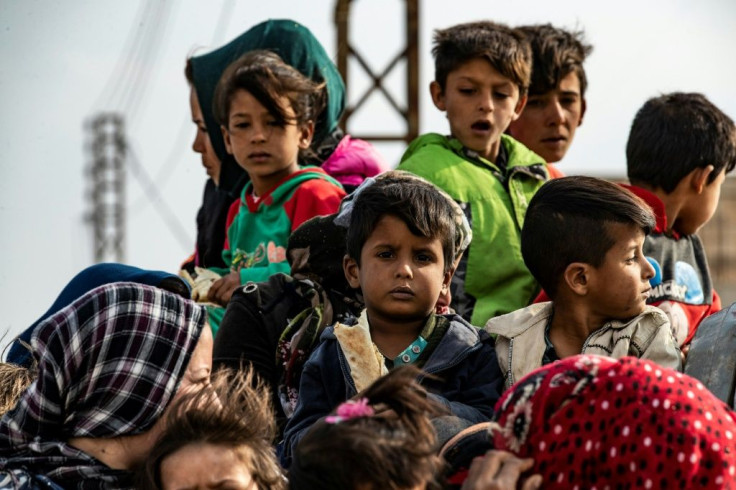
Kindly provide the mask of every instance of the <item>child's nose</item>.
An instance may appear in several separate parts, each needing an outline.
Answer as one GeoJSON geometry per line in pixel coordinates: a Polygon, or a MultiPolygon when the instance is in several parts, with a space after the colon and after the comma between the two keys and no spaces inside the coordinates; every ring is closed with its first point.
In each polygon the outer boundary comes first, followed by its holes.
{"type": "Polygon", "coordinates": [[[565,114],[561,105],[556,99],[547,105],[547,116],[548,124],[553,125],[561,124],[565,118],[565,114]]]}
{"type": "Polygon", "coordinates": [[[483,112],[491,112],[493,109],[493,104],[492,97],[490,93],[486,94],[481,94],[479,105],[479,109],[483,112]]]}
{"type": "Polygon", "coordinates": [[[396,273],[397,277],[403,277],[412,278],[413,274],[411,265],[409,261],[400,261],[397,265],[396,273]]]}
{"type": "Polygon", "coordinates": [[[258,143],[266,141],[266,133],[265,129],[262,125],[254,124],[252,127],[251,141],[254,143],[258,143]]]}
{"type": "Polygon", "coordinates": [[[643,264],[642,269],[642,277],[648,281],[650,279],[654,276],[656,272],[654,268],[650,262],[645,258],[647,257],[643,257],[642,260],[643,264]]]}

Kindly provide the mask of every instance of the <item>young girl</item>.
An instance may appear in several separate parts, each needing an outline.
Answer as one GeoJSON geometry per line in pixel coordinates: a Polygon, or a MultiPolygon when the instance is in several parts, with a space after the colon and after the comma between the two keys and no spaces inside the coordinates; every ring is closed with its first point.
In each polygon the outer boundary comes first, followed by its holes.
{"type": "Polygon", "coordinates": [[[167,419],[166,428],[150,455],[141,474],[140,488],[155,490],[163,490],[185,488],[226,488],[232,490],[283,490],[286,485],[271,444],[275,433],[275,425],[267,388],[260,383],[254,382],[252,371],[238,372],[220,370],[209,387],[203,391],[183,395],[174,405],[167,419]]]}
{"type": "Polygon", "coordinates": [[[290,488],[294,490],[316,490],[385,489],[400,490],[441,488],[437,480],[442,461],[436,454],[436,439],[430,417],[442,413],[438,405],[431,401],[416,380],[419,370],[413,366],[401,366],[376,381],[363,392],[360,398],[340,404],[335,413],[314,424],[297,446],[289,473],[290,488]]]}
{"type": "MultiPolygon", "coordinates": [[[[259,282],[278,272],[289,273],[285,250],[290,233],[310,217],[334,213],[345,194],[339,183],[319,168],[299,168],[299,154],[308,151],[314,130],[314,120],[323,105],[323,84],[316,84],[285,63],[276,54],[265,51],[253,51],[240,58],[225,70],[215,92],[214,111],[222,130],[227,150],[248,174],[250,181],[242,191],[241,199],[230,208],[227,236],[223,257],[229,269],[212,269],[225,276],[214,283],[208,293],[209,299],[221,305],[226,305],[236,287],[250,281],[259,282]]],[[[224,308],[211,308],[210,321],[216,331],[224,312],[224,308]]]]}

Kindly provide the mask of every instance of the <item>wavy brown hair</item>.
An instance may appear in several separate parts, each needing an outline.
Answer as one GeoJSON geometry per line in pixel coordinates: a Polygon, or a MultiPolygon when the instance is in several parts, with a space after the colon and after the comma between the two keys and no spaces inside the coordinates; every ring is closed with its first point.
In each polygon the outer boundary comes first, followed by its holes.
{"type": "Polygon", "coordinates": [[[163,488],[160,470],[164,459],[189,444],[210,444],[238,449],[247,447],[249,451],[239,451],[240,457],[248,467],[254,481],[260,490],[281,490],[287,487],[277,461],[272,443],[276,432],[276,427],[268,389],[250,370],[242,371],[220,370],[215,374],[211,385],[202,390],[185,394],[175,400],[167,417],[165,430],[151,452],[144,467],[140,472],[139,487],[144,489],[159,490],[163,488]]]}

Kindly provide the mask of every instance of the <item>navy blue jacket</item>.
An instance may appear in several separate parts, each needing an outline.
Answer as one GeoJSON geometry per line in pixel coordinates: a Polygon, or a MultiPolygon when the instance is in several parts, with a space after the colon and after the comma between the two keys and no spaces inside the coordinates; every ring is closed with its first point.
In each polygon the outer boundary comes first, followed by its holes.
{"type": "MultiPolygon", "coordinates": [[[[495,351],[494,341],[486,332],[478,329],[457,315],[447,315],[451,325],[423,367],[423,372],[439,377],[437,381],[420,376],[419,381],[428,391],[431,397],[447,407],[453,415],[473,423],[480,423],[489,420],[503,387],[503,375],[500,370],[495,351]]],[[[312,354],[304,367],[299,388],[299,400],[294,414],[287,424],[281,454],[282,465],[288,468],[294,448],[312,424],[327,415],[341,403],[356,395],[357,391],[351,376],[349,364],[330,326],[321,336],[322,342],[312,354]]]]}

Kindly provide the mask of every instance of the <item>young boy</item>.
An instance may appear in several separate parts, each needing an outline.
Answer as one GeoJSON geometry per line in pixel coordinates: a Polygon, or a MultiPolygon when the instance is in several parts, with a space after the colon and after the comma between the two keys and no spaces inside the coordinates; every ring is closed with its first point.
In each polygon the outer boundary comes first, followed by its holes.
{"type": "MultiPolygon", "coordinates": [[[[583,63],[592,50],[592,46],[584,44],[583,32],[570,32],[548,24],[519,27],[530,43],[533,55],[533,67],[527,103],[519,118],[511,122],[508,129],[509,134],[545,159],[548,164],[558,162],[563,159],[573,140],[576,130],[582,123],[586,108],[585,93],[588,84],[583,63]]],[[[548,172],[553,179],[563,175],[555,165],[548,165],[548,172]]]]}
{"type": "Polygon", "coordinates": [[[736,164],[736,129],[732,120],[702,95],[695,93],[672,93],[649,99],[637,113],[631,128],[627,145],[627,172],[631,184],[628,188],[649,204],[656,214],[656,225],[644,243],[644,252],[656,271],[648,303],[659,307],[668,313],[678,343],[686,347],[692,339],[700,322],[707,316],[721,309],[721,301],[713,286],[704,249],[696,233],[713,215],[717,207],[721,187],[726,175],[736,164]]]}
{"type": "Polygon", "coordinates": [[[671,332],[667,316],[659,309],[645,304],[652,290],[649,281],[654,275],[654,270],[642,252],[645,235],[655,226],[655,216],[642,200],[620,186],[593,177],[563,177],[546,183],[531,200],[522,232],[522,254],[526,265],[553,301],[533,305],[489,321],[484,330],[496,335],[496,350],[501,369],[505,371],[507,387],[541,365],[582,353],[603,355],[618,358],[628,355],[648,359],[670,368],[680,368],[680,353],[671,332]]]}
{"type": "Polygon", "coordinates": [[[468,424],[486,421],[500,392],[502,380],[491,337],[486,333],[472,326],[457,315],[438,315],[434,313],[435,304],[450,282],[456,237],[453,207],[435,186],[421,179],[389,178],[377,179],[355,198],[347,234],[347,254],[344,260],[344,271],[350,285],[361,290],[366,308],[359,319],[334,325],[323,332],[322,341],[305,365],[302,374],[296,411],[285,429],[283,463],[288,466],[292,451],[307,429],[341,403],[357,394],[394,367],[412,364],[437,377],[421,377],[420,381],[452,415],[452,422],[437,430],[440,439],[448,438],[468,424]]]}
{"type": "Polygon", "coordinates": [[[452,308],[474,325],[483,325],[489,318],[526,306],[538,293],[538,286],[521,259],[519,237],[528,202],[547,177],[544,160],[504,133],[510,122],[518,118],[525,104],[531,69],[531,52],[521,33],[506,26],[489,22],[475,22],[437,31],[434,38],[435,80],[429,85],[433,101],[438,109],[447,113],[450,127],[450,137],[432,133],[419,137],[409,146],[398,168],[420,175],[444,190],[464,208],[472,227],[473,241],[460,263],[452,285],[452,308]]]}

